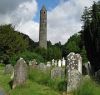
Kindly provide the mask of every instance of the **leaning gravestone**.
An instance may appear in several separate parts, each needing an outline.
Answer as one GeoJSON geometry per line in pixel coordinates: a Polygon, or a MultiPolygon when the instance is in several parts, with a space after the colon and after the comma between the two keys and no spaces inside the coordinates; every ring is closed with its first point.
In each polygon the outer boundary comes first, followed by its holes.
{"type": "Polygon", "coordinates": [[[82,74],[82,70],[81,72],[82,68],[82,65],[79,64],[82,64],[82,59],[80,55],[79,54],[71,53],[67,56],[67,69],[66,67],[67,71],[67,79],[68,77],[67,84],[67,93],[69,93],[77,89],[79,86],[81,82],[82,74]],[[80,66],[80,67],[79,68],[79,66],[80,66]]]}
{"type": "Polygon", "coordinates": [[[14,68],[14,76],[12,88],[15,88],[16,86],[23,85],[25,82],[27,78],[28,68],[28,67],[24,59],[22,58],[20,58],[17,62],[14,68]]]}
{"type": "Polygon", "coordinates": [[[5,66],[4,73],[7,74],[12,74],[14,70],[14,67],[10,64],[9,64],[5,66]]]}
{"type": "Polygon", "coordinates": [[[61,77],[65,74],[63,74],[64,72],[62,68],[60,67],[56,67],[52,69],[51,72],[51,79],[59,78],[63,78],[61,77]]]}

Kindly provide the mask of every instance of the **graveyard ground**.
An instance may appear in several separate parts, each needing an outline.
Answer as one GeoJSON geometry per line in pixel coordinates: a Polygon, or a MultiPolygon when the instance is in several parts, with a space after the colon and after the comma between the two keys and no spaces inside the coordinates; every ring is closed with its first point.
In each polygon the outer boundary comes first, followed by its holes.
{"type": "Polygon", "coordinates": [[[3,88],[4,90],[7,94],[8,95],[61,95],[56,91],[55,91],[49,87],[38,83],[34,81],[30,80],[27,80],[26,84],[23,86],[18,87],[13,90],[12,91],[9,84],[10,80],[11,80],[9,75],[4,75],[3,71],[4,67],[2,66],[0,66],[0,88],[3,88]]]}
{"type": "MultiPolygon", "coordinates": [[[[29,78],[25,84],[23,86],[17,87],[16,88],[12,90],[9,84],[9,83],[11,79],[10,80],[10,75],[5,75],[3,71],[4,70],[4,66],[0,65],[0,88],[4,88],[3,89],[7,94],[8,95],[65,95],[67,94],[62,94],[62,92],[58,90],[57,86],[59,85],[57,84],[63,80],[55,80],[53,81],[49,79],[50,77],[44,73],[44,74],[38,71],[34,70],[31,69],[29,73],[29,78]]],[[[98,85],[87,77],[83,80],[85,81],[81,84],[84,84],[76,91],[75,91],[73,95],[100,95],[100,86],[98,85]]],[[[49,73],[48,71],[47,73],[49,73]]]]}

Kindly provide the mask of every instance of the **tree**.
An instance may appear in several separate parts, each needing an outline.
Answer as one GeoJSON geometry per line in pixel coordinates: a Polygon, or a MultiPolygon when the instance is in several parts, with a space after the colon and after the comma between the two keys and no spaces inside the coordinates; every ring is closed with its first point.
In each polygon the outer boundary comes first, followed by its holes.
{"type": "Polygon", "coordinates": [[[13,55],[19,52],[21,52],[27,49],[28,47],[28,40],[24,38],[23,37],[20,33],[16,32],[13,27],[9,24],[10,25],[4,25],[0,26],[0,52],[1,56],[0,54],[0,60],[4,60],[5,64],[8,63],[9,58],[13,55]]]}
{"type": "Polygon", "coordinates": [[[99,65],[100,59],[100,1],[96,3],[95,1],[94,3],[90,8],[86,9],[85,10],[82,17],[84,25],[82,26],[84,27],[83,30],[82,36],[83,34],[85,49],[86,47],[87,56],[92,66],[92,70],[94,71],[93,74],[99,69],[100,69],[100,63],[99,65]]]}

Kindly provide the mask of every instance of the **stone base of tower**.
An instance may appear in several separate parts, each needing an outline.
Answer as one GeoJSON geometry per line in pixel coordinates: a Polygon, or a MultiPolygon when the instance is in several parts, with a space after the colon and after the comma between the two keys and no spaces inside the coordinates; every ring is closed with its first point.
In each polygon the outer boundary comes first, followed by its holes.
{"type": "Polygon", "coordinates": [[[47,43],[41,43],[41,40],[39,43],[39,47],[42,48],[47,49],[47,43]]]}

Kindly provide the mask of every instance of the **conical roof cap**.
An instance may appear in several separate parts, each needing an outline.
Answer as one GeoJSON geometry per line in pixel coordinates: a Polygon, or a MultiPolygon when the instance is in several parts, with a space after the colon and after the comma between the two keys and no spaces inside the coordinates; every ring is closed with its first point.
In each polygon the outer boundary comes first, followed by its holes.
{"type": "Polygon", "coordinates": [[[41,10],[44,11],[46,11],[46,9],[45,5],[43,5],[41,10]]]}

